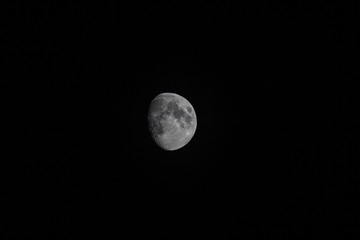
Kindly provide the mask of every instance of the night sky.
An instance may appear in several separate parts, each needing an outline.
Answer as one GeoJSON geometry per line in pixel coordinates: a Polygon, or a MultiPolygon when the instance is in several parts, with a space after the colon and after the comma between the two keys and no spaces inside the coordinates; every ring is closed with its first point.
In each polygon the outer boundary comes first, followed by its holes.
{"type": "Polygon", "coordinates": [[[23,5],[14,3],[4,8],[6,49],[4,70],[11,72],[1,86],[1,97],[5,105],[5,119],[11,131],[8,140],[12,156],[3,158],[4,166],[6,206],[13,213],[6,215],[5,238],[28,236],[47,239],[97,238],[102,239],[226,239],[233,237],[248,239],[284,238],[319,239],[330,237],[337,239],[355,239],[355,227],[360,221],[353,208],[356,202],[359,150],[358,92],[354,84],[359,78],[359,25],[356,20],[358,6],[342,6],[325,3],[317,5],[306,1],[292,1],[286,4],[273,4],[250,1],[229,4],[191,3],[109,3],[85,1],[76,5],[63,1],[46,5],[27,3],[23,5]],[[198,123],[194,138],[184,147],[175,151],[163,151],[152,141],[147,124],[147,110],[152,99],[162,92],[174,92],[184,97],[195,107],[198,123]]]}

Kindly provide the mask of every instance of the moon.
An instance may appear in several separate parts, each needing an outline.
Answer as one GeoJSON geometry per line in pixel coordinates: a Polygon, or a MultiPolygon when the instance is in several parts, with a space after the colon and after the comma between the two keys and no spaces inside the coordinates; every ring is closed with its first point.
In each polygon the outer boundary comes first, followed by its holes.
{"type": "Polygon", "coordinates": [[[152,138],[159,147],[167,151],[171,151],[179,149],[185,146],[193,137],[197,127],[197,117],[194,109],[190,102],[180,95],[173,93],[162,93],[158,95],[151,101],[148,112],[148,125],[152,138]]]}

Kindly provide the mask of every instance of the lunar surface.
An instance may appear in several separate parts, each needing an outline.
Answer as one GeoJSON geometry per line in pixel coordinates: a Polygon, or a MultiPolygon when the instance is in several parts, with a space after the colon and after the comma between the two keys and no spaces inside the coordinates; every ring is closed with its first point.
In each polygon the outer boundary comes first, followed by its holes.
{"type": "Polygon", "coordinates": [[[195,132],[197,125],[197,119],[193,106],[183,97],[174,93],[163,93],[156,96],[151,102],[148,113],[148,125],[153,139],[159,147],[165,150],[171,151],[179,149],[185,146],[192,138],[195,132]]]}

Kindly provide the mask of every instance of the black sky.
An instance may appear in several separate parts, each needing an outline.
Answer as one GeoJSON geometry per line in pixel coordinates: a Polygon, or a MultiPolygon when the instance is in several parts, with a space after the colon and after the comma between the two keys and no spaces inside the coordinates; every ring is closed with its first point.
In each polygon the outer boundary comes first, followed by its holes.
{"type": "Polygon", "coordinates": [[[10,72],[2,86],[2,96],[9,114],[4,114],[12,132],[7,143],[15,143],[9,163],[4,168],[8,206],[14,213],[7,219],[6,236],[33,236],[51,239],[64,239],[82,236],[96,236],[102,238],[141,239],[154,237],[171,239],[204,239],[211,235],[223,240],[234,236],[249,239],[308,237],[336,236],[352,239],[358,219],[353,208],[358,187],[355,183],[358,175],[359,144],[358,97],[355,84],[359,76],[357,6],[341,6],[328,3],[315,4],[304,1],[272,4],[252,1],[228,4],[161,3],[99,3],[83,1],[78,4],[63,2],[42,5],[14,3],[4,8],[6,45],[4,69],[10,72]],[[194,138],[182,149],[171,152],[163,151],[152,142],[147,127],[147,109],[152,99],[161,92],[174,92],[188,99],[196,110],[198,125],[194,138]]]}

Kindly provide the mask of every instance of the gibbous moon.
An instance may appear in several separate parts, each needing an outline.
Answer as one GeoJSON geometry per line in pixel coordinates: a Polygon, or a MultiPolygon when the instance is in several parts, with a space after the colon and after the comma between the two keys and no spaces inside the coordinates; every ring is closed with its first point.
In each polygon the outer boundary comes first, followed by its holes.
{"type": "Polygon", "coordinates": [[[185,146],[192,138],[195,132],[197,125],[197,120],[194,108],[192,106],[184,97],[174,93],[161,93],[154,98],[149,106],[148,117],[148,124],[151,135],[156,144],[163,149],[170,151],[179,149],[185,146]]]}

